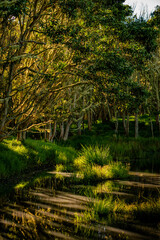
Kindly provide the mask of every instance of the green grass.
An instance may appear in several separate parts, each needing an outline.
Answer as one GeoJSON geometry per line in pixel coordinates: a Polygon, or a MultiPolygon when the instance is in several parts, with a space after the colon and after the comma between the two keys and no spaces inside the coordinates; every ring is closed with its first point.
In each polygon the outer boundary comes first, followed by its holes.
{"type": "Polygon", "coordinates": [[[40,169],[46,166],[49,166],[54,168],[57,163],[57,168],[62,170],[62,168],[68,171],[72,171],[74,167],[73,162],[77,155],[76,151],[72,147],[68,147],[60,146],[55,143],[46,142],[41,140],[36,140],[28,139],[24,142],[17,141],[16,139],[7,139],[0,143],[0,178],[5,178],[10,176],[19,175],[26,170],[35,169],[40,169]]]}
{"type": "Polygon", "coordinates": [[[11,176],[11,175],[20,174],[25,170],[28,169],[39,168],[46,165],[53,165],[55,161],[55,151],[53,148],[52,144],[45,143],[45,142],[28,139],[23,143],[14,139],[7,139],[0,143],[0,178],[3,178],[11,176]]]}
{"type": "MultiPolygon", "coordinates": [[[[81,136],[74,135],[75,133],[73,128],[72,131],[72,135],[67,142],[53,143],[29,139],[22,143],[14,139],[7,139],[0,143],[0,178],[4,178],[12,175],[19,174],[28,168],[39,168],[46,165],[55,166],[56,164],[59,171],[60,171],[59,165],[64,170],[70,172],[77,170],[82,171],[86,165],[87,167],[84,169],[90,179],[94,176],[98,176],[98,170],[100,165],[103,169],[103,166],[106,165],[113,159],[114,162],[121,162],[124,164],[130,164],[132,170],[152,171],[155,172],[160,169],[160,139],[158,138],[140,137],[136,139],[132,137],[134,130],[134,117],[130,117],[130,121],[131,137],[125,137],[121,119],[119,119],[119,134],[116,136],[114,131],[115,127],[114,122],[103,124],[99,122],[93,125],[91,132],[86,129],[87,125],[85,123],[85,128],[81,136]],[[92,168],[91,165],[99,165],[96,167],[92,168]],[[94,151],[91,150],[94,146],[94,151]],[[91,171],[90,176],[89,173],[91,171]]],[[[150,136],[149,116],[140,116],[140,136],[150,136]]],[[[155,130],[156,130],[155,121],[153,121],[155,130]]],[[[105,172],[105,167],[104,170],[100,172],[105,172]]],[[[117,169],[117,166],[113,167],[117,169]]]]}
{"type": "MultiPolygon", "coordinates": [[[[130,164],[132,170],[150,171],[155,172],[160,171],[160,138],[158,137],[152,138],[150,133],[149,118],[147,117],[143,118],[143,115],[140,119],[140,137],[137,139],[134,138],[134,117],[130,117],[130,133],[131,131],[130,137],[125,137],[123,128],[122,124],[122,120],[120,120],[119,127],[119,134],[115,136],[114,127],[114,122],[104,124],[100,123],[94,125],[93,130],[88,135],[88,130],[85,130],[84,135],[80,136],[74,135],[66,142],[67,146],[71,146],[78,150],[82,150],[84,145],[86,147],[92,146],[96,146],[104,148],[108,146],[110,150],[110,154],[113,160],[117,161],[121,161],[121,162],[130,164]]],[[[154,128],[156,132],[155,136],[159,134],[156,126],[154,124],[154,128]]],[[[62,146],[65,143],[61,142],[62,146]]]]}
{"type": "Polygon", "coordinates": [[[84,169],[87,165],[91,166],[96,164],[97,165],[103,166],[109,163],[112,159],[111,155],[110,157],[109,147],[107,146],[103,148],[103,147],[96,146],[92,146],[84,147],[83,145],[82,149],[79,154],[79,157],[74,161],[76,166],[79,168],[77,169],[84,169]]]}
{"type": "Polygon", "coordinates": [[[109,147],[106,146],[105,148],[96,146],[89,146],[87,147],[83,147],[82,151],[80,152],[79,157],[74,160],[75,167],[77,168],[78,172],[78,176],[84,180],[84,181],[92,183],[97,181],[102,180],[117,178],[124,178],[128,177],[128,170],[126,166],[125,166],[120,162],[116,162],[112,161],[112,158],[110,154],[109,147]]]}

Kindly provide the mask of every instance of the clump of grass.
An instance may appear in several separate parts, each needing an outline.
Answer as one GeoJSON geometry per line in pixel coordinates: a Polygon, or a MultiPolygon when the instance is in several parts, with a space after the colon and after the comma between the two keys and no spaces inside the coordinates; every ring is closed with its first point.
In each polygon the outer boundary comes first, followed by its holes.
{"type": "Polygon", "coordinates": [[[74,223],[78,225],[78,224],[83,223],[88,223],[94,221],[96,219],[95,214],[95,212],[93,211],[87,210],[82,213],[81,214],[75,213],[74,218],[75,216],[74,221],[74,223]]]}
{"type": "Polygon", "coordinates": [[[128,170],[122,163],[118,162],[113,162],[109,152],[109,147],[105,148],[96,146],[93,147],[91,146],[87,147],[83,147],[83,149],[80,153],[79,157],[74,160],[74,163],[79,172],[79,176],[84,180],[86,180],[89,182],[93,182],[101,180],[103,180],[111,178],[124,178],[128,177],[128,170]]]}
{"type": "Polygon", "coordinates": [[[113,162],[111,163],[107,166],[106,167],[104,170],[102,169],[103,174],[108,178],[126,178],[130,175],[128,175],[128,169],[129,171],[128,167],[124,166],[122,163],[117,161],[118,162],[113,162]]]}
{"type": "Polygon", "coordinates": [[[102,147],[96,146],[92,146],[84,147],[83,145],[83,148],[81,152],[80,153],[78,158],[76,158],[74,162],[76,167],[79,169],[83,169],[87,167],[87,166],[91,166],[96,165],[103,166],[109,163],[112,159],[111,155],[110,157],[109,147],[104,148],[102,147]]]}
{"type": "Polygon", "coordinates": [[[111,212],[113,212],[114,207],[114,203],[112,197],[107,198],[109,199],[104,198],[106,199],[96,199],[93,203],[92,210],[94,210],[96,216],[97,214],[98,216],[99,217],[105,216],[107,215],[111,212]]]}
{"type": "Polygon", "coordinates": [[[57,164],[56,167],[56,172],[65,172],[66,171],[66,167],[65,166],[61,164],[57,164]]]}

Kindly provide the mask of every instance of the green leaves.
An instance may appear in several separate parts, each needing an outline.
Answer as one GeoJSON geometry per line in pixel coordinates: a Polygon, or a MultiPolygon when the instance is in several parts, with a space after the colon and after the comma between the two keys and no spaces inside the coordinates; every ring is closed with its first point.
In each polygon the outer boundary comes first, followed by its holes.
{"type": "Polygon", "coordinates": [[[2,2],[0,4],[0,12],[1,16],[5,16],[7,17],[11,16],[12,17],[16,17],[21,14],[26,11],[26,5],[28,1],[29,0],[14,0],[8,1],[10,0],[6,1],[2,0],[2,2]]]}

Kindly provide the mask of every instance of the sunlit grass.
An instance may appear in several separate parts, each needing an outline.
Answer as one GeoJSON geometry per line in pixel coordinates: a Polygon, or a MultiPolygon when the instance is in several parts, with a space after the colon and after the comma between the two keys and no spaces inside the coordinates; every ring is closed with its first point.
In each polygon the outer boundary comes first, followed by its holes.
{"type": "Polygon", "coordinates": [[[55,149],[54,151],[53,146],[51,143],[45,145],[45,142],[28,139],[24,142],[17,141],[16,139],[7,139],[0,143],[0,178],[3,178],[8,177],[15,174],[19,174],[26,169],[28,169],[37,168],[44,165],[51,164],[53,165],[55,160],[55,149]]]}
{"type": "Polygon", "coordinates": [[[14,187],[16,189],[21,189],[25,187],[29,184],[29,181],[23,182],[25,181],[21,182],[14,187]]]}
{"type": "Polygon", "coordinates": [[[56,167],[56,172],[65,172],[66,170],[65,166],[61,164],[57,164],[56,167]]]}
{"type": "Polygon", "coordinates": [[[119,178],[124,178],[128,177],[128,170],[126,166],[125,166],[120,162],[116,162],[112,161],[112,158],[110,154],[109,147],[104,147],[106,148],[95,146],[90,146],[88,147],[83,147],[82,151],[80,152],[79,157],[74,160],[74,164],[78,171],[78,175],[84,180],[91,182],[95,182],[95,181],[108,179],[119,178]]]}
{"type": "Polygon", "coordinates": [[[83,147],[83,148],[79,154],[79,157],[74,160],[74,163],[77,168],[81,170],[85,170],[83,169],[89,166],[90,167],[92,167],[94,165],[104,166],[105,165],[109,163],[112,159],[111,155],[110,154],[109,149],[108,147],[102,148],[104,147],[94,146],[89,146],[87,147],[83,147]]]}

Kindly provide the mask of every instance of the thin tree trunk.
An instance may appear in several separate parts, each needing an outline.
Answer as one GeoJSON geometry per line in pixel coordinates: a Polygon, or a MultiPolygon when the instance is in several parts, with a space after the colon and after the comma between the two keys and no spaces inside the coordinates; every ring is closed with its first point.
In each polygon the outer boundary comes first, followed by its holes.
{"type": "Polygon", "coordinates": [[[67,121],[67,123],[64,136],[63,139],[64,141],[68,140],[68,138],[70,127],[72,123],[71,119],[68,123],[67,121]]]}
{"type": "Polygon", "coordinates": [[[126,135],[129,136],[129,114],[127,114],[127,118],[126,127],[126,135]]]}
{"type": "Polygon", "coordinates": [[[107,122],[106,117],[106,110],[104,106],[104,104],[102,104],[101,107],[101,115],[102,123],[106,123],[107,122]]]}
{"type": "Polygon", "coordinates": [[[47,136],[46,125],[44,128],[44,140],[46,141],[47,140],[47,136]]]}
{"type": "Polygon", "coordinates": [[[154,137],[153,124],[151,117],[150,115],[150,120],[151,132],[153,139],[154,137]]]}
{"type": "Polygon", "coordinates": [[[23,137],[21,130],[20,132],[17,132],[17,141],[22,141],[23,137]]]}
{"type": "Polygon", "coordinates": [[[60,139],[63,139],[64,135],[64,123],[63,121],[60,125],[60,139]]]}
{"type": "Polygon", "coordinates": [[[52,123],[50,123],[48,124],[49,130],[48,140],[51,141],[52,135],[52,123]]]}
{"type": "Polygon", "coordinates": [[[125,116],[125,112],[123,112],[123,125],[125,132],[125,133],[127,136],[126,131],[127,133],[126,123],[125,116]]]}
{"type": "Polygon", "coordinates": [[[115,116],[116,120],[115,125],[115,134],[118,134],[118,124],[119,126],[118,120],[118,116],[117,112],[115,112],[115,116]]]}
{"type": "Polygon", "coordinates": [[[53,142],[53,140],[56,136],[57,124],[57,122],[55,121],[52,135],[50,139],[50,142],[53,142]]]}
{"type": "Polygon", "coordinates": [[[26,140],[26,131],[24,131],[23,134],[23,140],[26,140]]]}
{"type": "Polygon", "coordinates": [[[89,110],[87,115],[88,117],[88,130],[91,131],[92,129],[91,115],[91,112],[89,110]]]}
{"type": "Polygon", "coordinates": [[[81,120],[79,120],[77,124],[78,128],[78,135],[81,135],[81,120]]]}
{"type": "Polygon", "coordinates": [[[156,125],[157,123],[159,134],[160,132],[160,125],[159,114],[157,114],[156,117],[156,125]]]}
{"type": "Polygon", "coordinates": [[[1,123],[0,129],[1,129],[2,131],[5,126],[6,121],[9,108],[9,102],[10,96],[12,89],[12,84],[13,68],[13,63],[11,63],[10,68],[9,77],[8,81],[9,83],[8,90],[6,96],[4,100],[4,111],[1,123]]]}
{"type": "Polygon", "coordinates": [[[135,138],[138,138],[138,113],[135,113],[135,138]]]}

